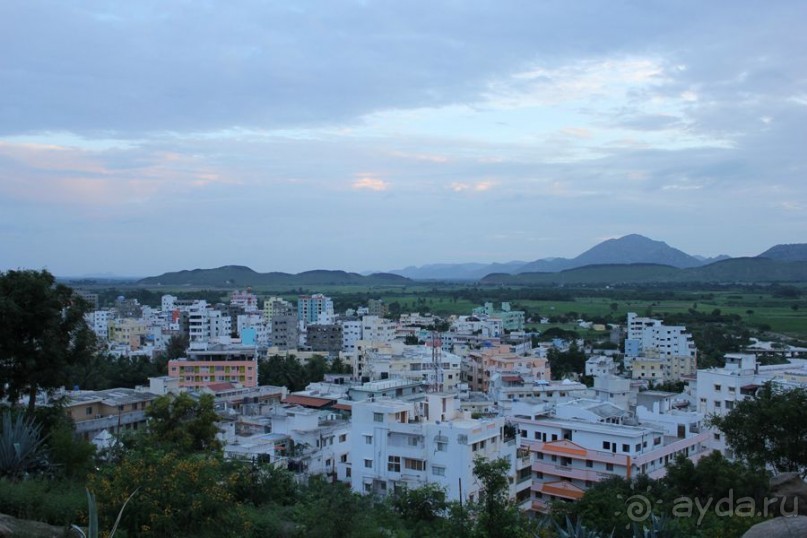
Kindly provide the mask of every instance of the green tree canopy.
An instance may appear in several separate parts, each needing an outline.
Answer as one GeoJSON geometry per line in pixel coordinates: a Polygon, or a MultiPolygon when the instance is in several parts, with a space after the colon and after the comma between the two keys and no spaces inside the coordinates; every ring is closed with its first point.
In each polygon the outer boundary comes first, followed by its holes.
{"type": "Polygon", "coordinates": [[[725,415],[712,417],[711,424],[718,428],[725,434],[727,442],[734,452],[736,456],[755,466],[770,466],[778,472],[798,471],[804,475],[807,470],[807,420],[803,417],[807,406],[807,388],[779,389],[769,382],[762,387],[755,396],[738,402],[732,410],[725,415]]]}
{"type": "Polygon", "coordinates": [[[0,385],[0,397],[6,396],[12,403],[27,394],[28,400],[28,412],[33,413],[36,403],[36,396],[39,389],[50,390],[66,385],[68,367],[92,356],[95,350],[94,335],[85,322],[84,315],[89,309],[88,304],[69,287],[56,283],[54,277],[48,271],[20,270],[0,273],[0,379],[5,380],[0,385]]]}
{"type": "Polygon", "coordinates": [[[149,419],[147,439],[149,444],[186,454],[197,452],[219,451],[222,443],[216,438],[218,416],[214,409],[214,397],[206,393],[196,400],[185,392],[177,396],[169,395],[159,397],[152,402],[146,412],[149,419]]]}

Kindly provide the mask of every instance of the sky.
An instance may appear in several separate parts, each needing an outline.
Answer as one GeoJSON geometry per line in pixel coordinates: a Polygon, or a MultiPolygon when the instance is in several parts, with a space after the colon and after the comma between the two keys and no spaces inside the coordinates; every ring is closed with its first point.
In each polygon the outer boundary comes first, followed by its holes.
{"type": "Polygon", "coordinates": [[[68,2],[29,0],[0,2],[0,270],[44,267],[60,277],[102,274],[145,276],[171,271],[237,264],[262,272],[325,269],[383,271],[432,263],[502,262],[577,255],[603,240],[638,233],[696,255],[754,256],[776,244],[807,241],[807,2],[685,1],[365,0],[68,2]]]}

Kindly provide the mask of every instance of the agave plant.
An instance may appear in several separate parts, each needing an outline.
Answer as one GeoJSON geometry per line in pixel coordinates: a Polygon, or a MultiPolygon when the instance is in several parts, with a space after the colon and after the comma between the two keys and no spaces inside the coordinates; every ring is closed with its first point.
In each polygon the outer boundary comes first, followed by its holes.
{"type": "Polygon", "coordinates": [[[558,538],[609,538],[613,537],[613,532],[607,536],[595,530],[589,529],[584,526],[580,518],[578,518],[576,524],[572,523],[567,515],[565,522],[565,528],[556,523],[556,530],[558,538]]]}
{"type": "Polygon", "coordinates": [[[41,456],[44,439],[41,435],[41,425],[37,424],[32,418],[21,414],[13,415],[9,409],[3,413],[2,424],[2,432],[0,432],[0,476],[5,476],[15,480],[23,475],[27,470],[37,464],[41,456]]]}
{"type": "MultiPolygon", "coordinates": [[[[86,489],[88,501],[88,525],[86,534],[83,529],[74,524],[70,527],[77,532],[83,538],[97,538],[100,536],[99,531],[97,506],[95,494],[86,489]]],[[[111,531],[107,538],[113,538],[116,532],[126,506],[138,490],[138,487],[128,497],[121,508],[111,531]]]]}

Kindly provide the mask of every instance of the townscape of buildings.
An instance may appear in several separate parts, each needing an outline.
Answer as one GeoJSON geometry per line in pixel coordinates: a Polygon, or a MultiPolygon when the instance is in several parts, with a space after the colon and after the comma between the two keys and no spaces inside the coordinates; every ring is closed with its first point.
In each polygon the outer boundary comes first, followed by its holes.
{"type": "Polygon", "coordinates": [[[525,331],[525,315],[504,302],[498,309],[488,303],[467,315],[450,317],[448,331],[437,332],[432,315],[406,314],[396,321],[387,319],[384,301],[372,301],[366,307],[336,314],[331,299],[320,294],[299,297],[296,305],[279,297],[260,299],[249,290],[233,292],[229,304],[215,305],[164,295],[159,310],[120,297],[115,308],[91,312],[86,319],[112,355],[151,357],[164,350],[171,336],[184,335],[189,343],[184,357],[169,361],[167,376],[151,379],[148,388],[66,392],[77,433],[101,447],[114,443],[116,433],[143,427],[149,402],[160,395],[181,391],[215,395],[225,456],[262,461],[292,469],[301,478],[318,473],[350,484],[355,492],[384,495],[434,482],[445,489],[450,500],[472,500],[479,496],[479,485],[472,472],[474,458],[507,458],[510,463],[510,494],[523,510],[546,511],[551,501],[577,501],[592,484],[615,475],[628,478],[644,473],[657,479],[679,455],[695,460],[716,449],[731,457],[720,432],[707,427],[707,416],[727,412],[770,380],[782,389],[807,384],[807,360],[792,358],[784,365],[760,366],[754,353],[767,350],[762,346],[743,354],[727,355],[724,368],[698,369],[698,352],[686,327],[666,325],[660,320],[628,314],[625,326],[599,327],[625,351],[588,349],[584,374],[594,381],[586,385],[579,378],[554,379],[548,358],[551,349],[566,350],[573,342],[557,340],[536,345],[525,331]],[[259,359],[290,353],[304,362],[317,354],[350,366],[350,373],[329,375],[299,392],[258,384],[259,359]],[[686,389],[680,393],[653,390],[653,384],[684,380],[686,389]]]}

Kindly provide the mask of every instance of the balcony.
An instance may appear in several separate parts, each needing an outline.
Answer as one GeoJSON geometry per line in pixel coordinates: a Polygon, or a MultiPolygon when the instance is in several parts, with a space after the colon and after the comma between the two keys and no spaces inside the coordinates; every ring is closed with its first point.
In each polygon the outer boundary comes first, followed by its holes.
{"type": "MultiPolygon", "coordinates": [[[[547,476],[553,477],[573,479],[585,481],[597,482],[608,478],[619,473],[608,473],[595,471],[591,469],[551,464],[538,462],[534,462],[532,468],[534,472],[540,472],[547,476]]],[[[624,471],[624,466],[620,470],[624,471]]]]}
{"type": "Polygon", "coordinates": [[[569,482],[565,481],[557,481],[555,482],[538,484],[537,486],[533,486],[533,491],[541,492],[542,494],[549,495],[576,501],[583,497],[585,491],[569,482]]]}

